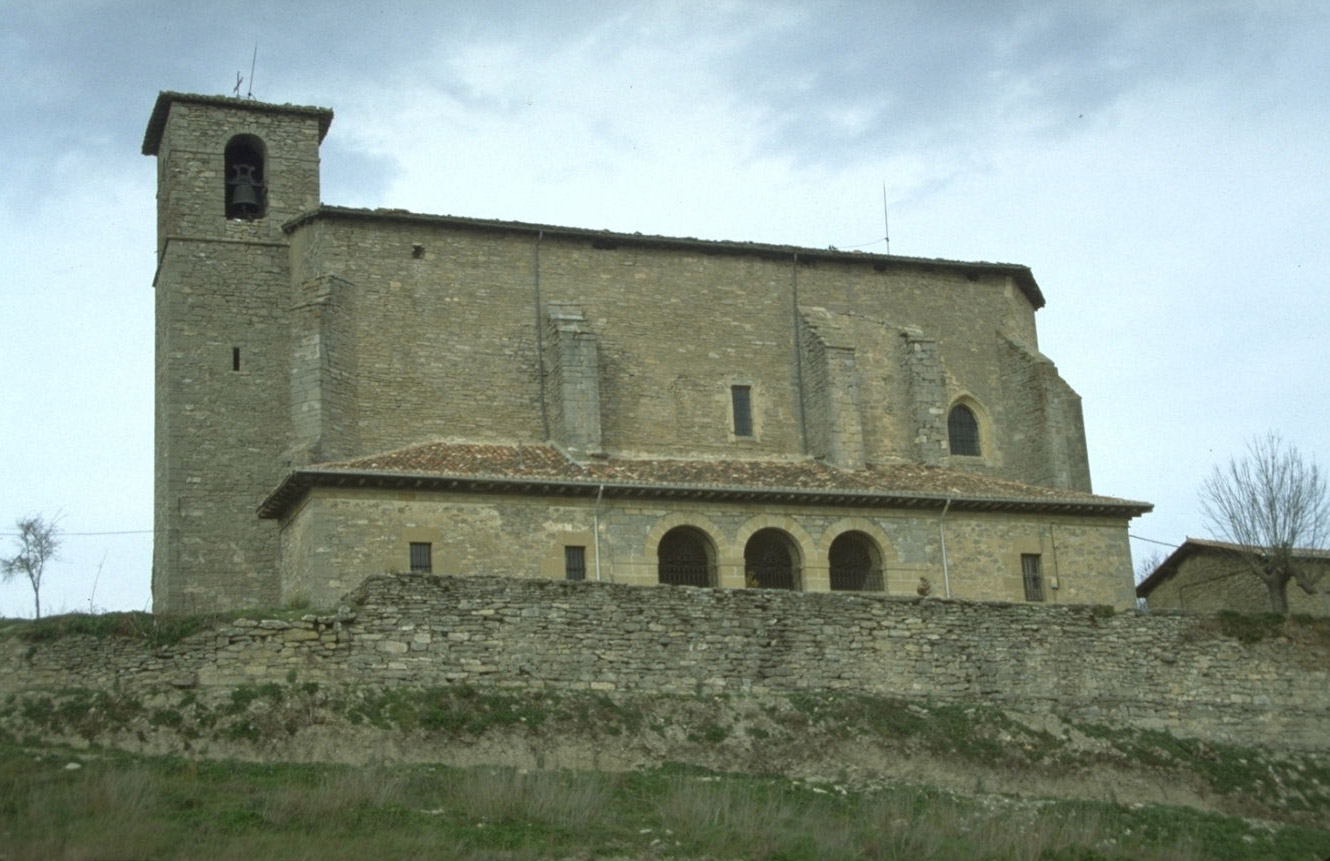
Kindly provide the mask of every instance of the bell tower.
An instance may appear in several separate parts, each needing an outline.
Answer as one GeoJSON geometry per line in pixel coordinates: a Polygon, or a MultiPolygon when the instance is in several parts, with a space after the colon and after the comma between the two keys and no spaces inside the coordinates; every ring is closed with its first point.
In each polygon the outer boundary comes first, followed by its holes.
{"type": "Polygon", "coordinates": [[[290,249],[284,223],[319,206],[319,146],[333,118],[330,109],[270,104],[243,99],[164,92],[159,95],[145,132],[142,153],[157,157],[158,232],[156,277],[155,450],[153,601],[156,612],[187,612],[278,603],[278,549],[275,524],[257,518],[257,505],[284,474],[283,454],[290,444],[290,249]]]}

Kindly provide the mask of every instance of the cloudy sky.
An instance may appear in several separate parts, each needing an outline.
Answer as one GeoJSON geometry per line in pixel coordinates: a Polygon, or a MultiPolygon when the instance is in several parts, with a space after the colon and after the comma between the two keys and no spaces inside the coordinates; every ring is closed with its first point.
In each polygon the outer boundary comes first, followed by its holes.
{"type": "MultiPolygon", "coordinates": [[[[230,95],[241,72],[241,96],[333,108],[337,115],[323,149],[324,202],[662,234],[882,251],[884,182],[894,254],[1029,264],[1049,301],[1039,316],[1041,347],[1084,398],[1095,491],[1155,502],[1157,511],[1132,523],[1133,535],[1168,543],[1206,534],[1195,491],[1214,463],[1242,450],[1245,439],[1272,429],[1330,468],[1330,8],[1323,0],[1092,2],[881,0],[877,2],[373,2],[20,2],[0,0],[0,139],[7,156],[0,185],[0,394],[0,533],[25,512],[60,513],[66,544],[42,591],[46,611],[148,607],[151,548],[154,162],[138,152],[158,90],[230,95]]],[[[0,615],[32,614],[27,584],[0,586],[0,615]]],[[[1164,546],[1133,541],[1138,558],[1164,546]]]]}

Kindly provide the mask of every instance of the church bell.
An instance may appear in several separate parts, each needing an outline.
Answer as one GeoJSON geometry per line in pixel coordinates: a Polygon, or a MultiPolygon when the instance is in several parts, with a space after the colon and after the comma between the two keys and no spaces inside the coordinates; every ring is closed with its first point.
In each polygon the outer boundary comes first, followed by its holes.
{"type": "Polygon", "coordinates": [[[254,218],[262,208],[262,183],[255,177],[253,165],[238,164],[233,166],[227,181],[231,191],[227,215],[231,218],[254,218]]]}

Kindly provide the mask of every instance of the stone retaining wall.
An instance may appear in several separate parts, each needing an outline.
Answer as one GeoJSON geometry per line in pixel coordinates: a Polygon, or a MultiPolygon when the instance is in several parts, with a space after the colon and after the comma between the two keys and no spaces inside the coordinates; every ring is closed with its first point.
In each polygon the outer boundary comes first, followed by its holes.
{"type": "Polygon", "coordinates": [[[1133,726],[1244,744],[1323,750],[1330,746],[1330,644],[1324,628],[1294,620],[1254,643],[1239,642],[1213,617],[1119,613],[1096,607],[972,603],[841,594],[632,586],[519,579],[399,575],[370,578],[337,614],[293,621],[240,620],[157,651],[131,639],[73,637],[31,645],[11,637],[0,645],[0,693],[63,689],[225,688],[274,682],[431,686],[460,683],[511,688],[729,695],[835,690],[945,702],[984,703],[1025,713],[1054,712],[1070,720],[1133,726]]]}

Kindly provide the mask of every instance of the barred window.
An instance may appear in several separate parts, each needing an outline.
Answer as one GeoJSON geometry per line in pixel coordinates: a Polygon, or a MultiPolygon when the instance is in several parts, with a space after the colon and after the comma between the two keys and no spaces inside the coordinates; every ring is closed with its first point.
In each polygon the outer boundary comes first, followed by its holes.
{"type": "Polygon", "coordinates": [[[658,567],[658,582],[664,584],[700,586],[716,586],[715,555],[714,545],[702,530],[691,526],[679,526],[672,529],[662,537],[657,549],[658,567]]]}
{"type": "Polygon", "coordinates": [[[873,541],[862,532],[851,531],[840,534],[831,544],[828,558],[831,590],[836,591],[884,591],[881,558],[873,541]]]}
{"type": "Polygon", "coordinates": [[[751,387],[746,385],[736,385],[731,387],[732,397],[734,435],[744,437],[753,437],[752,405],[751,400],[751,387]]]}
{"type": "Polygon", "coordinates": [[[432,544],[427,542],[411,542],[409,548],[410,570],[414,573],[432,573],[432,544]]]}
{"type": "Polygon", "coordinates": [[[584,546],[565,546],[565,579],[571,581],[581,581],[586,579],[586,555],[584,546]]]}
{"type": "Polygon", "coordinates": [[[948,429],[950,454],[957,455],[979,456],[981,453],[979,427],[975,414],[970,408],[964,405],[956,405],[951,410],[948,417],[948,429]]]}
{"type": "Polygon", "coordinates": [[[1044,593],[1041,566],[1041,556],[1037,554],[1022,554],[1021,558],[1025,597],[1027,601],[1040,602],[1044,601],[1044,593]]]}

